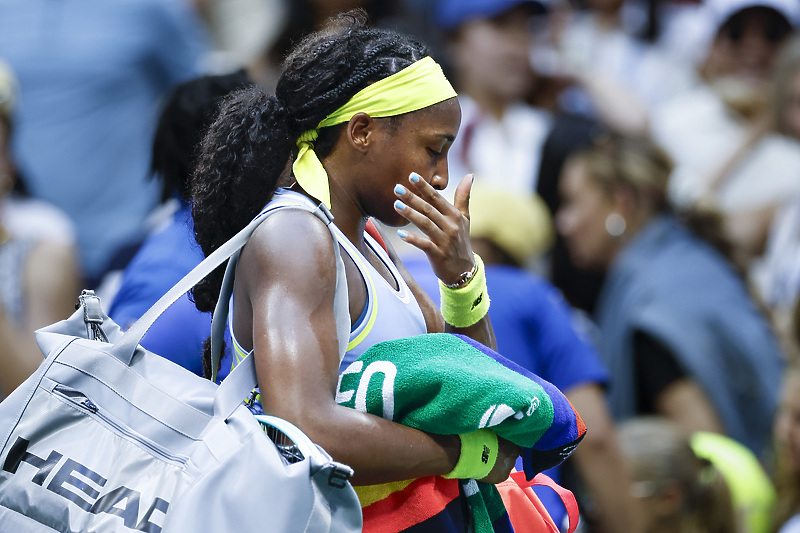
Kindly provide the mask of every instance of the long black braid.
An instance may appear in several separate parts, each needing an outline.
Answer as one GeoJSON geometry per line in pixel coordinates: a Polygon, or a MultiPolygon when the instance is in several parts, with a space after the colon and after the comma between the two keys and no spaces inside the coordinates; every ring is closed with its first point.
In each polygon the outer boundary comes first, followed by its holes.
{"type": "MultiPolygon", "coordinates": [[[[276,96],[270,96],[258,88],[248,88],[230,95],[222,105],[220,112],[201,143],[193,181],[193,212],[196,239],[207,256],[249,223],[269,201],[296,150],[295,142],[302,133],[315,128],[320,121],[344,104],[363,87],[395,73],[429,54],[427,47],[407,36],[387,30],[367,28],[363,11],[355,10],[332,19],[326,28],[303,39],[285,61],[276,89],[276,96]]],[[[191,291],[199,311],[214,311],[225,268],[220,267],[191,291]]],[[[330,153],[342,127],[322,128],[314,149],[321,158],[330,153]]]]}

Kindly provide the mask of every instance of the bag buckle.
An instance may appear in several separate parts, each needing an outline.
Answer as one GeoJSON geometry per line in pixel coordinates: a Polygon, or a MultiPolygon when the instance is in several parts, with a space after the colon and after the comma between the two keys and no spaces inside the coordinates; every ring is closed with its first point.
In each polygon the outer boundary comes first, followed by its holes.
{"type": "Polygon", "coordinates": [[[349,467],[334,462],[330,471],[328,478],[328,485],[335,488],[340,489],[345,488],[354,471],[349,467]]]}
{"type": "Polygon", "coordinates": [[[98,340],[104,342],[109,342],[107,337],[101,327],[105,319],[105,314],[103,311],[100,299],[93,290],[83,289],[79,298],[79,305],[83,308],[84,320],[86,326],[87,336],[88,340],[98,340]]]}

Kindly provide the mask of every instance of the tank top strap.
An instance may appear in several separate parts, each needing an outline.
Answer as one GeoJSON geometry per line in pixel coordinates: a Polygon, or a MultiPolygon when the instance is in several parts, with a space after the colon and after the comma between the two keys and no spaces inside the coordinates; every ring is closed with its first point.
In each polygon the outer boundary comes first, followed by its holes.
{"type": "MultiPolygon", "coordinates": [[[[338,228],[332,223],[333,217],[324,205],[316,203],[304,195],[300,193],[286,189],[280,188],[275,191],[272,198],[256,217],[254,217],[254,220],[266,214],[279,209],[292,208],[300,208],[312,212],[322,209],[329,222],[329,226],[333,229],[332,233],[337,240],[346,239],[338,228]]],[[[231,365],[231,370],[248,355],[252,352],[246,351],[235,336],[233,328],[234,298],[232,293],[228,303],[228,309],[227,326],[232,343],[232,351],[233,355],[231,365]]]]}

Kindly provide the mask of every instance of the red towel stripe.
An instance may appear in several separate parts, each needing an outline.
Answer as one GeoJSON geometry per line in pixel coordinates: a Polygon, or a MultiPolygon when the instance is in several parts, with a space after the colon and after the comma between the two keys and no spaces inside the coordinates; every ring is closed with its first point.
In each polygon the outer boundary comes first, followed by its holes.
{"type": "Polygon", "coordinates": [[[436,476],[417,479],[403,490],[394,493],[389,496],[362,509],[363,515],[363,531],[371,533],[397,533],[430,518],[444,510],[447,504],[459,496],[459,489],[458,480],[436,476]]]}

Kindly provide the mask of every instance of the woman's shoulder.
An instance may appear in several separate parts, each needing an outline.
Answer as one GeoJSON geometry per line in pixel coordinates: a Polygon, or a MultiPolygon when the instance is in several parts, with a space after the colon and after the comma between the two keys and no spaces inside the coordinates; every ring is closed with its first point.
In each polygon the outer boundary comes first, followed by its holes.
{"type": "MultiPolygon", "coordinates": [[[[270,200],[254,218],[268,217],[256,228],[250,240],[258,240],[281,241],[286,234],[294,234],[297,230],[308,231],[312,228],[321,228],[332,222],[333,217],[324,205],[318,204],[303,194],[287,189],[280,188],[276,191],[270,200]]],[[[297,247],[307,243],[305,239],[294,243],[297,247]]],[[[313,239],[316,232],[310,232],[308,238],[313,239]]]]}
{"type": "Polygon", "coordinates": [[[268,268],[280,265],[285,268],[306,270],[316,264],[320,263],[325,264],[334,257],[333,239],[330,231],[327,227],[331,220],[324,207],[316,205],[304,195],[289,190],[280,190],[265,207],[258,216],[267,218],[255,229],[242,253],[242,261],[248,261],[251,257],[259,264],[268,268]],[[314,214],[318,209],[323,212],[314,214]]]}

